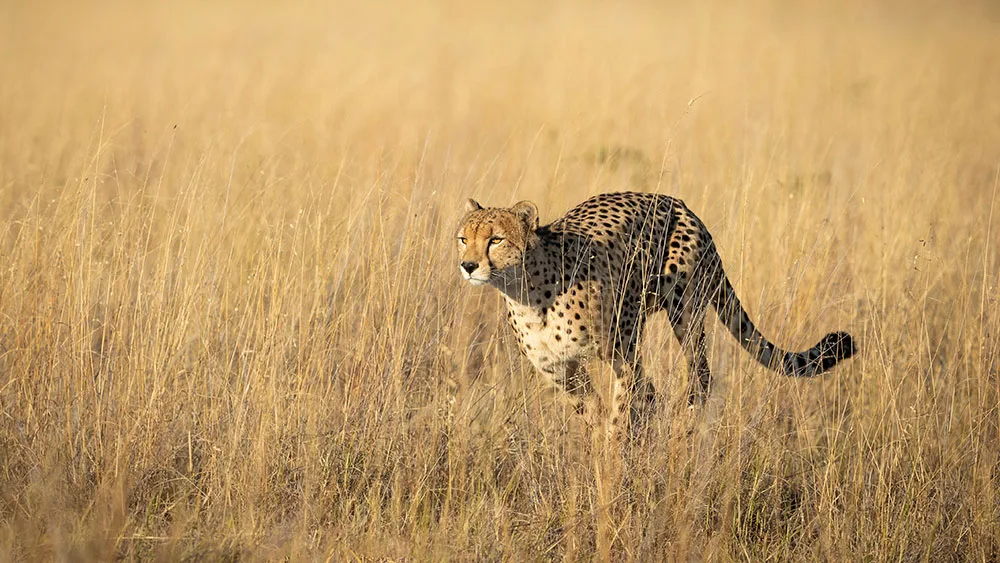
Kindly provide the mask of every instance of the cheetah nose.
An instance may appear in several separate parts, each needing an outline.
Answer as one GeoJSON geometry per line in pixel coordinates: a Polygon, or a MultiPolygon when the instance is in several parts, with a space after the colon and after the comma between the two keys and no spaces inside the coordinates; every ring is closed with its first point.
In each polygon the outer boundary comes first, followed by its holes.
{"type": "Polygon", "coordinates": [[[462,268],[470,275],[478,268],[478,263],[473,261],[466,261],[461,264],[462,268]]]}

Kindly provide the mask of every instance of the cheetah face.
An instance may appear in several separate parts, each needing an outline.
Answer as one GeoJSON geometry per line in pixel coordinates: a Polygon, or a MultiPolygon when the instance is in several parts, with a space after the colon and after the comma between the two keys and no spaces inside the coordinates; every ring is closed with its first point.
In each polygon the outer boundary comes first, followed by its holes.
{"type": "Polygon", "coordinates": [[[457,232],[460,274],[473,285],[501,282],[514,276],[523,259],[524,253],[537,242],[538,213],[534,203],[522,201],[509,208],[484,208],[477,202],[470,199],[467,204],[467,212],[457,232]]]}

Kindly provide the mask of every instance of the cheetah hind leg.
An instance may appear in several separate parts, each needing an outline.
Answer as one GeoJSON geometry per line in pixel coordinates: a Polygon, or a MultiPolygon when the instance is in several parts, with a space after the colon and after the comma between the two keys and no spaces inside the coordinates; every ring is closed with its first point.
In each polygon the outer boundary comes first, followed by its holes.
{"type": "Polygon", "coordinates": [[[656,409],[655,389],[651,380],[644,375],[641,363],[637,362],[633,367],[633,378],[632,400],[630,406],[630,425],[633,435],[646,426],[656,409]]]}
{"type": "Polygon", "coordinates": [[[688,391],[688,406],[703,405],[710,391],[711,381],[711,374],[707,357],[704,327],[706,307],[703,303],[700,307],[695,300],[685,295],[675,299],[667,308],[668,314],[675,336],[683,349],[688,369],[689,384],[688,391]]]}

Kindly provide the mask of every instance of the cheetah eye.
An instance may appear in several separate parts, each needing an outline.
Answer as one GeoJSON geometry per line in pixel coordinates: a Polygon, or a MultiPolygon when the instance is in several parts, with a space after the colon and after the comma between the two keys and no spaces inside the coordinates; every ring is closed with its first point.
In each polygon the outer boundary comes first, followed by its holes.
{"type": "Polygon", "coordinates": [[[504,241],[504,239],[499,237],[492,237],[489,241],[489,245],[491,246],[499,244],[504,241]]]}

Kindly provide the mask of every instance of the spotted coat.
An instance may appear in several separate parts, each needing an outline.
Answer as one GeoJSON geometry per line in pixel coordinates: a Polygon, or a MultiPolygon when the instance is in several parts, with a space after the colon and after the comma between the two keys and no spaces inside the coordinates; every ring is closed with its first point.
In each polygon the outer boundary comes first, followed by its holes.
{"type": "Polygon", "coordinates": [[[735,338],[763,365],[790,376],[816,376],[857,352],[851,336],[843,331],[829,334],[804,352],[787,352],[775,346],[761,334],[749,318],[725,274],[719,254],[705,225],[681,200],[663,195],[640,193],[610,193],[588,199],[551,224],[539,227],[536,206],[524,201],[510,208],[484,208],[471,199],[457,235],[462,276],[475,285],[488,283],[501,290],[520,349],[547,381],[568,392],[577,408],[593,387],[581,367],[591,357],[609,361],[615,372],[609,408],[608,431],[615,435],[625,423],[633,425],[646,417],[655,403],[653,386],[643,374],[639,346],[647,316],[665,310],[683,349],[689,369],[689,403],[702,403],[712,383],[705,350],[704,318],[710,304],[735,338]]]}

